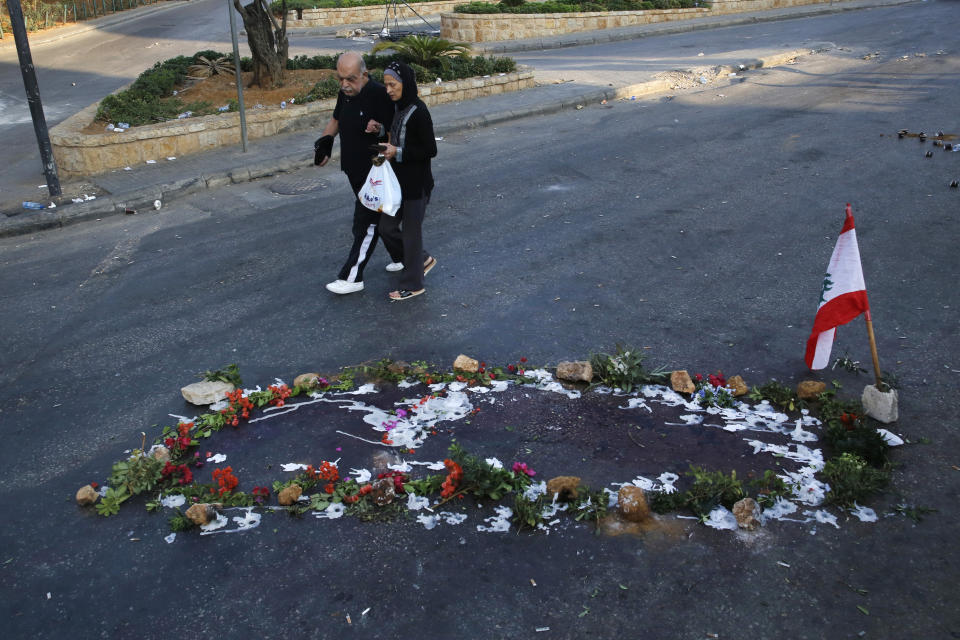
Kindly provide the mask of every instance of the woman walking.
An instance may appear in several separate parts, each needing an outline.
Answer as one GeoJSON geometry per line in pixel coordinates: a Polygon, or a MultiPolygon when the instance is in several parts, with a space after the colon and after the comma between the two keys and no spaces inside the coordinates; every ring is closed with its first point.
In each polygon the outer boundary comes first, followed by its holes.
{"type": "Polygon", "coordinates": [[[389,293],[390,301],[403,301],[424,293],[424,277],[438,262],[423,249],[422,226],[425,212],[434,184],[431,168],[431,158],[436,157],[437,151],[432,119],[426,106],[418,97],[415,73],[409,66],[401,62],[391,62],[384,71],[384,83],[388,95],[395,102],[395,112],[389,138],[383,154],[391,163],[401,188],[402,200],[401,207],[395,216],[382,215],[379,224],[379,231],[384,244],[391,256],[403,255],[403,266],[398,289],[389,293]]]}

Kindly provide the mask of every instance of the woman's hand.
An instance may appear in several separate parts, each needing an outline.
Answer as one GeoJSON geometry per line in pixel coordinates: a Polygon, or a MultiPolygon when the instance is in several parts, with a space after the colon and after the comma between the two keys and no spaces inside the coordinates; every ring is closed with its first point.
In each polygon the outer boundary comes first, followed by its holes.
{"type": "Polygon", "coordinates": [[[387,160],[392,160],[396,156],[397,152],[397,147],[391,144],[387,143],[382,145],[385,148],[382,154],[387,160]]]}

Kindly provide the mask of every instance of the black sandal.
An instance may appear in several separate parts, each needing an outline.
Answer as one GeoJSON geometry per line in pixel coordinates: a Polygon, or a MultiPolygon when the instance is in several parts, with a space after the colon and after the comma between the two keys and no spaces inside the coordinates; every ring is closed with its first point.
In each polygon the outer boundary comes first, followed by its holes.
{"type": "Polygon", "coordinates": [[[391,292],[388,297],[389,297],[390,301],[403,301],[420,295],[425,293],[425,288],[417,291],[401,290],[397,292],[398,296],[393,296],[391,292]]]}

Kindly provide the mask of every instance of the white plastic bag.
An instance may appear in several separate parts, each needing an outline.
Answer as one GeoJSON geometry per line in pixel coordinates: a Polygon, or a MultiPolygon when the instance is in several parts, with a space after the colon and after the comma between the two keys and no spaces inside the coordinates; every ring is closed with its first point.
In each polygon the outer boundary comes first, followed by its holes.
{"type": "Polygon", "coordinates": [[[361,203],[369,209],[393,216],[397,213],[401,204],[401,191],[399,183],[389,162],[384,162],[381,164],[372,166],[364,185],[358,193],[358,197],[361,203]]]}

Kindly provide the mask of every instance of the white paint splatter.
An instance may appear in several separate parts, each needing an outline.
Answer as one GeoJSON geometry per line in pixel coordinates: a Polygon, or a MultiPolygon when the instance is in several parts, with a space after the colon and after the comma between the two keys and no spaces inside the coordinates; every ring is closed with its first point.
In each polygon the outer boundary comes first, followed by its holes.
{"type": "Polygon", "coordinates": [[[496,515],[483,519],[488,525],[477,525],[477,530],[484,532],[505,532],[510,530],[510,519],[514,513],[510,507],[500,506],[495,508],[496,515]]]}
{"type": "Polygon", "coordinates": [[[429,507],[430,503],[430,499],[425,496],[418,496],[410,492],[407,499],[407,509],[411,511],[417,511],[429,507]]]}
{"type": "Polygon", "coordinates": [[[544,481],[537,483],[531,483],[523,493],[524,498],[531,501],[535,501],[540,496],[546,494],[547,483],[544,481]]]}
{"type": "Polygon", "coordinates": [[[763,510],[763,516],[768,519],[785,520],[801,522],[803,520],[790,519],[785,517],[791,514],[796,513],[798,509],[797,505],[790,501],[782,497],[778,496],[772,506],[763,510]]]}
{"type": "Polygon", "coordinates": [[[838,529],[840,528],[835,515],[823,510],[818,510],[814,512],[806,511],[805,510],[804,515],[812,516],[818,523],[830,524],[838,529]]]}
{"type": "Polygon", "coordinates": [[[899,446],[904,444],[904,440],[898,436],[886,429],[880,428],[877,431],[889,446],[899,446]]]}
{"type": "Polygon", "coordinates": [[[334,519],[342,517],[345,511],[345,506],[341,503],[332,503],[323,511],[318,513],[314,513],[315,517],[319,519],[334,519]]]}
{"type": "Polygon", "coordinates": [[[186,500],[185,496],[181,495],[169,495],[161,499],[161,506],[168,508],[177,508],[185,504],[186,500]]]}
{"type": "Polygon", "coordinates": [[[228,518],[221,513],[217,513],[216,519],[211,521],[204,525],[200,525],[201,535],[207,534],[223,527],[228,524],[228,518]]]}
{"type": "Polygon", "coordinates": [[[306,470],[307,466],[306,464],[296,463],[285,463],[280,466],[284,472],[291,472],[303,470],[306,470]]]}
{"type": "Polygon", "coordinates": [[[736,518],[729,510],[722,506],[717,506],[710,512],[704,522],[705,525],[716,529],[725,530],[737,530],[738,526],[736,518]]]}
{"type": "Polygon", "coordinates": [[[620,406],[617,408],[628,410],[641,408],[642,409],[646,409],[647,411],[652,413],[652,410],[644,399],[635,397],[628,400],[627,406],[620,406]]]}
{"type": "Polygon", "coordinates": [[[451,525],[459,525],[467,519],[467,514],[457,514],[449,512],[442,512],[433,515],[419,514],[416,521],[424,525],[427,530],[431,530],[442,522],[451,525]]]}
{"type": "Polygon", "coordinates": [[[403,380],[397,383],[397,387],[402,389],[417,386],[422,383],[417,380],[413,380],[409,381],[407,380],[403,380]]]}
{"type": "Polygon", "coordinates": [[[854,508],[850,509],[851,514],[863,522],[878,522],[878,517],[875,511],[871,508],[859,505],[854,501],[854,508]]]}
{"type": "Polygon", "coordinates": [[[206,457],[206,461],[216,464],[219,464],[223,462],[227,459],[226,455],[218,453],[210,457],[206,457]]]}
{"type": "Polygon", "coordinates": [[[372,475],[370,471],[366,469],[362,469],[350,468],[350,475],[356,482],[361,484],[370,481],[372,475]]]}
{"type": "Polygon", "coordinates": [[[174,532],[163,538],[166,543],[171,544],[175,541],[176,537],[176,533],[174,532]]]}

